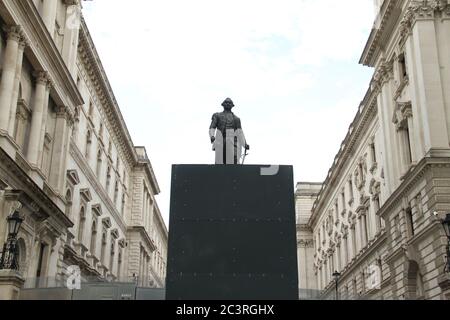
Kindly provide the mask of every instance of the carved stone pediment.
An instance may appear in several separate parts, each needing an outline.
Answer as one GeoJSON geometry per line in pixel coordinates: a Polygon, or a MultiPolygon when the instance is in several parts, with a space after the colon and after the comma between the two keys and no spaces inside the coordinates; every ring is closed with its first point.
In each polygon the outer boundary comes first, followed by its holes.
{"type": "Polygon", "coordinates": [[[92,201],[92,197],[90,192],[89,189],[85,188],[86,189],[81,189],[80,192],[81,197],[87,202],[88,202],[92,201]]]}
{"type": "Polygon", "coordinates": [[[126,246],[126,244],[125,239],[120,239],[118,242],[118,243],[121,248],[125,248],[126,246]]]}
{"type": "Polygon", "coordinates": [[[92,205],[92,212],[98,216],[98,217],[102,215],[103,214],[102,212],[102,208],[100,204],[96,204],[92,205]]]}
{"type": "Polygon", "coordinates": [[[111,220],[109,217],[106,217],[102,219],[102,223],[105,227],[109,229],[109,227],[110,229],[112,225],[111,220]]]}
{"type": "Polygon", "coordinates": [[[396,105],[394,112],[392,121],[396,127],[397,131],[402,130],[406,128],[408,123],[408,118],[412,117],[412,106],[411,101],[407,101],[409,102],[398,102],[396,105]]]}
{"type": "Polygon", "coordinates": [[[117,228],[111,230],[111,235],[114,239],[118,239],[119,237],[119,233],[117,228]]]}
{"type": "Polygon", "coordinates": [[[68,170],[67,173],[67,178],[70,184],[74,186],[79,184],[80,182],[80,180],[78,174],[76,170],[68,170]]]}
{"type": "Polygon", "coordinates": [[[37,234],[39,239],[43,240],[47,237],[51,239],[52,243],[51,244],[52,247],[56,245],[57,240],[62,234],[60,230],[49,223],[49,221],[45,221],[41,223],[40,223],[37,229],[36,235],[37,234]]]}

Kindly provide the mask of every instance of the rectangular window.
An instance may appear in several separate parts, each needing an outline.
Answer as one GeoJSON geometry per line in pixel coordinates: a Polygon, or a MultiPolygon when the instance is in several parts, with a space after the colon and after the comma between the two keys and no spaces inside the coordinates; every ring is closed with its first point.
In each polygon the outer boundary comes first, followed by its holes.
{"type": "Polygon", "coordinates": [[[352,178],[350,176],[349,182],[348,180],[349,184],[349,190],[350,200],[353,200],[354,199],[353,186],[352,178]]]}
{"type": "Polygon", "coordinates": [[[380,209],[380,202],[379,195],[378,195],[373,198],[374,207],[374,212],[376,217],[377,229],[378,230],[379,230],[384,227],[383,224],[381,216],[378,213],[380,209]]]}
{"type": "Polygon", "coordinates": [[[420,216],[424,213],[423,212],[422,197],[420,193],[416,196],[415,200],[416,208],[418,216],[420,216]]]}
{"type": "Polygon", "coordinates": [[[407,208],[405,212],[406,213],[406,217],[408,225],[409,232],[411,237],[415,235],[414,219],[413,214],[411,208],[407,208]]]}
{"type": "Polygon", "coordinates": [[[400,225],[399,227],[400,221],[400,219],[399,215],[397,215],[394,217],[393,226],[393,237],[394,239],[399,237],[401,236],[400,225]]]}
{"type": "Polygon", "coordinates": [[[89,118],[92,118],[93,117],[94,109],[94,104],[91,102],[90,101],[88,113],[89,118]]]}
{"type": "Polygon", "coordinates": [[[39,254],[38,263],[36,274],[36,288],[38,288],[45,287],[46,283],[45,279],[46,273],[46,264],[48,249],[48,245],[44,243],[41,243],[40,248],[39,254]]]}
{"type": "Polygon", "coordinates": [[[376,152],[376,148],[375,143],[374,141],[370,146],[371,155],[372,161],[372,165],[375,166],[377,162],[376,152]]]}
{"type": "Polygon", "coordinates": [[[401,82],[405,80],[408,76],[407,69],[406,59],[404,54],[403,54],[399,56],[399,72],[400,80],[401,82]]]}
{"type": "Polygon", "coordinates": [[[408,124],[404,132],[406,141],[407,155],[407,164],[411,164],[412,160],[412,151],[410,137],[410,130],[408,124]]]}
{"type": "Polygon", "coordinates": [[[336,200],[335,207],[335,213],[334,222],[337,224],[339,220],[339,205],[338,200],[336,200]]]}

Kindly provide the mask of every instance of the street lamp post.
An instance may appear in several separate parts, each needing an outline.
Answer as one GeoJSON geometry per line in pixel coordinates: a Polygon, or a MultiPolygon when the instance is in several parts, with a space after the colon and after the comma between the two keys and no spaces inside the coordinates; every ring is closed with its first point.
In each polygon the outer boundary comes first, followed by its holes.
{"type": "Polygon", "coordinates": [[[341,274],[339,272],[335,271],[333,274],[333,275],[335,282],[335,294],[336,300],[339,300],[338,290],[338,286],[339,278],[341,274]]]}
{"type": "Polygon", "coordinates": [[[8,236],[7,240],[4,245],[0,261],[0,270],[19,270],[19,267],[17,259],[17,235],[23,220],[18,211],[17,210],[7,218],[8,232],[8,236]]]}
{"type": "Polygon", "coordinates": [[[445,233],[447,237],[447,250],[446,256],[447,254],[446,261],[444,272],[449,273],[450,273],[450,213],[448,213],[445,218],[441,222],[443,226],[445,233]]]}

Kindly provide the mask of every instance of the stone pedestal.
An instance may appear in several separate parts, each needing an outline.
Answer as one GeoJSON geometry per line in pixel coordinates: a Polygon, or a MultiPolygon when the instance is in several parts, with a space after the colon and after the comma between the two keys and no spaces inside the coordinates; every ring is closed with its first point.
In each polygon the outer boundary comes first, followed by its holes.
{"type": "Polygon", "coordinates": [[[441,287],[443,293],[442,294],[442,299],[445,300],[450,300],[450,275],[448,272],[447,274],[441,275],[438,279],[439,286],[441,287]]]}
{"type": "Polygon", "coordinates": [[[172,171],[172,183],[169,236],[168,269],[166,288],[168,300],[298,300],[298,282],[296,244],[296,229],[293,182],[293,171],[291,166],[282,166],[276,171],[266,170],[261,166],[221,165],[175,165],[172,171]]]}
{"type": "Polygon", "coordinates": [[[24,284],[25,280],[20,274],[19,272],[12,270],[0,270],[0,300],[19,300],[19,293],[22,288],[24,284]]]}

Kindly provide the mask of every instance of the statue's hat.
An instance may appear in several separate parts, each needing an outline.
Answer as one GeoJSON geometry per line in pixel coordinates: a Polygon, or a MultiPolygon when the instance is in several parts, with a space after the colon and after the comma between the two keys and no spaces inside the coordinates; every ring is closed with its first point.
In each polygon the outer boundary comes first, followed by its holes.
{"type": "Polygon", "coordinates": [[[233,108],[234,106],[234,105],[233,101],[229,98],[227,98],[222,104],[222,106],[225,106],[227,104],[231,104],[233,108]]]}

